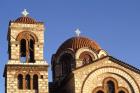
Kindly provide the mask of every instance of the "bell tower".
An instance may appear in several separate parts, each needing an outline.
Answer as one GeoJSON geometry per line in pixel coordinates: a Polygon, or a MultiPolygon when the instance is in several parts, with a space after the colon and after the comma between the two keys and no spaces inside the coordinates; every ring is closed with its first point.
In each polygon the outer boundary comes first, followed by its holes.
{"type": "Polygon", "coordinates": [[[48,93],[48,65],[43,56],[44,40],[44,29],[45,31],[44,25],[42,22],[38,22],[27,15],[29,14],[26,10],[26,9],[22,12],[22,16],[13,21],[10,21],[9,23],[7,39],[8,39],[8,50],[9,58],[8,62],[5,66],[4,74],[5,80],[5,93],[48,93]]]}

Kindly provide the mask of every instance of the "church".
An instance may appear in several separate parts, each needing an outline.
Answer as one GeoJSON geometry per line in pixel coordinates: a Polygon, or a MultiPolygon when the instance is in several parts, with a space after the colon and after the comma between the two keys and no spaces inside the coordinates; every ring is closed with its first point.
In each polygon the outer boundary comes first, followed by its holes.
{"type": "Polygon", "coordinates": [[[44,40],[45,40],[44,36],[45,26],[43,22],[36,21],[36,20],[28,16],[28,11],[24,10],[21,17],[18,18],[9,22],[7,38],[8,44],[8,54],[9,56],[8,61],[5,66],[4,73],[3,75],[5,79],[5,93],[140,93],[140,70],[122,61],[111,56],[103,49],[93,40],[87,37],[79,36],[80,32],[78,29],[76,30],[77,36],[69,38],[70,39],[65,40],[52,56],[51,60],[51,64],[48,64],[46,60],[44,60],[44,40]],[[49,82],[48,77],[48,68],[51,67],[52,71],[52,82],[49,82]]]}

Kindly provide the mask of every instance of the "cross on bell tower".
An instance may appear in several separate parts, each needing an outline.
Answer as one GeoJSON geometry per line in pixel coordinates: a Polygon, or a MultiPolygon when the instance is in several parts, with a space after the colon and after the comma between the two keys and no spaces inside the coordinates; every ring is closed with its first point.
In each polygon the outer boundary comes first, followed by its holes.
{"type": "Polygon", "coordinates": [[[25,8],[23,12],[22,10],[22,15],[26,17],[29,13],[28,12],[25,8]]]}

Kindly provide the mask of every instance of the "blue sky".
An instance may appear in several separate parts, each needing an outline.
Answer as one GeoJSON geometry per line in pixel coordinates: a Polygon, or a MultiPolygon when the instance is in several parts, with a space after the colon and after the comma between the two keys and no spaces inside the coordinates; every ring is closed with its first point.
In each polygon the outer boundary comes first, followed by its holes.
{"type": "MultiPolygon", "coordinates": [[[[21,16],[21,13],[25,7],[29,12],[29,17],[30,16],[38,21],[43,21],[45,24],[46,29],[45,34],[45,48],[44,50],[45,58],[48,62],[50,64],[51,57],[53,53],[55,53],[58,47],[67,39],[71,37],[75,36],[75,29],[77,28],[81,29],[82,34],[80,35],[88,37],[96,41],[101,47],[103,49],[107,51],[109,55],[111,55],[117,58],[138,68],[140,68],[140,48],[140,0],[1,0],[0,3],[0,59],[0,69],[1,67],[0,74],[0,87],[1,93],[4,93],[4,78],[2,77],[4,69],[4,65],[6,64],[8,59],[7,48],[7,39],[6,39],[8,28],[8,24],[10,20],[14,20],[21,16]]],[[[49,80],[51,80],[51,76],[49,76],[49,80]]],[[[49,75],[51,75],[50,72],[49,70],[49,75]]]]}

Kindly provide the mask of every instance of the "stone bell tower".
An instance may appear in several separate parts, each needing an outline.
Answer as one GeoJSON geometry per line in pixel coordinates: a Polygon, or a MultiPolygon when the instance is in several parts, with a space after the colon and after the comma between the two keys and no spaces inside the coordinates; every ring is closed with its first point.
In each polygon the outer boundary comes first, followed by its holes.
{"type": "Polygon", "coordinates": [[[13,21],[10,21],[9,23],[7,39],[8,39],[8,48],[9,58],[8,62],[5,66],[4,74],[5,80],[5,93],[48,93],[48,65],[43,56],[44,40],[44,25],[42,22],[38,22],[27,15],[29,14],[26,10],[26,9],[22,12],[22,16],[13,21]]]}

